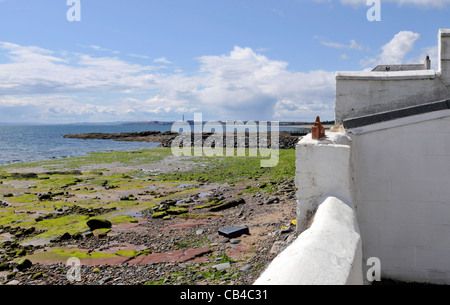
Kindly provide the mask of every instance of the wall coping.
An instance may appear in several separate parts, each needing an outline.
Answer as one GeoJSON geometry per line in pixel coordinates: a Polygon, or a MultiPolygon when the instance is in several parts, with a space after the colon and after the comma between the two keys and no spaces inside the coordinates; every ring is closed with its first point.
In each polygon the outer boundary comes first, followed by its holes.
{"type": "Polygon", "coordinates": [[[404,80],[421,80],[434,79],[440,75],[440,73],[434,70],[418,70],[416,71],[403,71],[383,72],[361,71],[344,71],[336,72],[336,80],[366,80],[381,81],[404,80]]]}
{"type": "Polygon", "coordinates": [[[290,246],[277,256],[253,285],[363,285],[362,258],[362,246],[360,233],[354,209],[336,197],[329,196],[325,199],[319,207],[310,228],[302,233],[290,246]]]}

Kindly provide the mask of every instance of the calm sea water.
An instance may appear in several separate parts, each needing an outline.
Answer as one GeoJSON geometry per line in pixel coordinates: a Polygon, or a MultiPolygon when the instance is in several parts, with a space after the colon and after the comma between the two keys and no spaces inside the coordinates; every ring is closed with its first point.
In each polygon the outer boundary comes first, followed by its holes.
{"type": "MultiPolygon", "coordinates": [[[[139,132],[144,131],[159,131],[164,132],[171,129],[171,125],[42,125],[30,126],[0,125],[0,164],[5,164],[19,162],[28,162],[79,156],[86,155],[92,152],[102,152],[113,151],[134,150],[157,147],[159,143],[125,142],[110,140],[92,140],[66,139],[62,137],[68,134],[101,133],[139,132]]],[[[280,127],[280,130],[291,130],[296,128],[284,127],[280,127]]]]}
{"type": "Polygon", "coordinates": [[[127,150],[134,150],[157,147],[159,143],[124,142],[109,140],[94,140],[64,139],[63,136],[69,134],[76,134],[100,132],[105,133],[136,132],[152,130],[164,132],[171,129],[171,125],[79,125],[17,126],[0,126],[0,164],[19,162],[24,162],[63,158],[86,155],[91,152],[101,152],[127,150]]]}

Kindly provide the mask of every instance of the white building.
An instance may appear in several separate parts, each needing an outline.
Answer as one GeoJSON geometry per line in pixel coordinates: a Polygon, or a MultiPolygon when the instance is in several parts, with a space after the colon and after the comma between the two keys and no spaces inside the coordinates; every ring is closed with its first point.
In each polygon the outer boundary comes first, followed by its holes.
{"type": "Polygon", "coordinates": [[[370,72],[337,72],[336,77],[336,123],[344,125],[345,131],[327,134],[325,139],[315,140],[308,136],[301,140],[297,147],[298,226],[300,230],[306,229],[295,242],[274,260],[255,284],[360,284],[366,281],[367,261],[375,256],[381,263],[381,279],[387,279],[444,284],[450,284],[450,30],[439,30],[439,67],[437,71],[429,69],[429,62],[414,66],[380,66],[370,72]]]}

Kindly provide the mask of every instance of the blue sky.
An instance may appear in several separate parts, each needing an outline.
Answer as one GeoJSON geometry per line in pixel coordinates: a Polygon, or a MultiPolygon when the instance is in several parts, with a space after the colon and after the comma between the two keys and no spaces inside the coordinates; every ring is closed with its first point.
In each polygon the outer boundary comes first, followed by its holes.
{"type": "Polygon", "coordinates": [[[53,123],[174,120],[193,117],[194,112],[202,112],[204,120],[244,120],[313,121],[318,114],[324,119],[334,119],[334,105],[335,71],[364,70],[381,63],[420,63],[429,54],[436,68],[438,28],[450,28],[450,0],[381,0],[381,22],[368,22],[366,15],[369,8],[365,0],[167,0],[162,1],[144,0],[81,0],[81,22],[68,22],[66,14],[70,7],[65,0],[0,0],[0,123],[53,123]]]}

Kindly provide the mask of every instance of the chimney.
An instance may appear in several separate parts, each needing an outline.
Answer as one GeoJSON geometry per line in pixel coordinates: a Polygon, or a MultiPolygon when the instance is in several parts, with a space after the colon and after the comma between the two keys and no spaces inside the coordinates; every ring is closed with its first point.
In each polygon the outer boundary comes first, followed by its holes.
{"type": "Polygon", "coordinates": [[[427,54],[424,65],[425,69],[426,70],[430,70],[431,68],[431,61],[428,55],[427,54]]]}
{"type": "Polygon", "coordinates": [[[440,29],[439,32],[439,70],[441,73],[441,80],[446,84],[450,85],[450,29],[440,29]]]}

